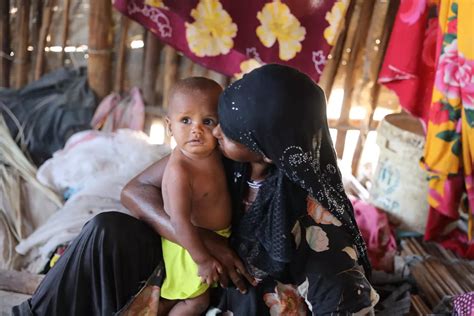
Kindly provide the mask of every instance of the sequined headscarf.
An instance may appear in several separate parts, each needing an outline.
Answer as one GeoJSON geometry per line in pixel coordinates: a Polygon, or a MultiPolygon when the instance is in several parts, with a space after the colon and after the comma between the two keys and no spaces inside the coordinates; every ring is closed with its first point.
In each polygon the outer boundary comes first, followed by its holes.
{"type": "MultiPolygon", "coordinates": [[[[308,193],[326,208],[343,223],[343,228],[351,235],[358,252],[360,262],[369,274],[370,268],[365,244],[356,223],[352,206],[345,192],[328,128],[326,113],[326,102],[323,90],[304,74],[288,66],[270,64],[261,67],[251,72],[225,89],[219,100],[218,114],[222,131],[226,136],[271,159],[276,167],[261,189],[251,210],[241,217],[235,226],[235,230],[238,240],[237,251],[249,260],[255,270],[277,276],[291,260],[294,248],[291,236],[291,228],[297,218],[306,215],[305,197],[308,193]]],[[[235,182],[246,180],[244,175],[235,177],[235,182]]]]}

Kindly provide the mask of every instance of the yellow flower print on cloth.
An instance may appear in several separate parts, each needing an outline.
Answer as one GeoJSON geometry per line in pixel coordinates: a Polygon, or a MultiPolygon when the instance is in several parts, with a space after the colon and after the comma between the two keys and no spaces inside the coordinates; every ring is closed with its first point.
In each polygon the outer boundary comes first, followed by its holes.
{"type": "Polygon", "coordinates": [[[308,245],[313,251],[318,252],[323,252],[330,249],[329,246],[329,240],[327,234],[321,227],[317,226],[311,226],[306,229],[306,240],[308,244],[308,245]]]}
{"type": "Polygon", "coordinates": [[[186,30],[186,37],[188,44],[190,50],[198,57],[215,56],[222,54],[227,54],[232,48],[234,44],[233,39],[237,33],[237,25],[232,20],[229,14],[223,8],[221,3],[217,0],[200,0],[196,8],[191,11],[191,15],[195,20],[195,22],[185,24],[186,30]]]}
{"type": "Polygon", "coordinates": [[[255,69],[256,69],[264,65],[255,59],[251,58],[252,59],[248,59],[240,63],[240,68],[241,72],[239,73],[234,74],[235,79],[239,79],[243,77],[243,75],[248,73],[255,69]]]}
{"type": "Polygon", "coordinates": [[[343,26],[346,12],[349,5],[349,0],[340,0],[335,3],[332,8],[331,11],[326,13],[325,19],[329,22],[329,26],[325,29],[323,34],[325,39],[331,46],[335,45],[338,35],[343,26]]]}
{"type": "Polygon", "coordinates": [[[158,8],[166,8],[166,6],[164,4],[163,0],[146,0],[145,3],[147,5],[158,8]]]}
{"type": "Polygon", "coordinates": [[[306,305],[304,299],[300,295],[296,286],[289,284],[284,284],[277,281],[277,285],[274,293],[266,293],[263,297],[264,302],[269,308],[270,316],[288,315],[295,316],[302,316],[307,315],[306,310],[306,305]]]}
{"type": "Polygon", "coordinates": [[[292,13],[287,5],[278,0],[273,2],[265,4],[262,10],[257,13],[257,17],[261,24],[257,27],[256,32],[257,35],[263,45],[268,48],[273,46],[276,40],[279,44],[279,57],[281,60],[288,61],[295,57],[297,53],[301,51],[302,47],[301,43],[304,39],[307,31],[301,25],[297,18],[292,13]]]}
{"type": "Polygon", "coordinates": [[[314,221],[318,224],[324,224],[328,225],[331,224],[337,226],[341,226],[342,224],[340,220],[338,219],[318,202],[313,198],[309,196],[308,195],[307,202],[307,211],[308,213],[314,221]]]}

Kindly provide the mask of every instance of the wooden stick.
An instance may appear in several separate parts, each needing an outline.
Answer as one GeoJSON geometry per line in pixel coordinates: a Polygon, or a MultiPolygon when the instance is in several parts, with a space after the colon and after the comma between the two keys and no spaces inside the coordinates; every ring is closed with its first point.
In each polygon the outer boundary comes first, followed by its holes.
{"type": "Polygon", "coordinates": [[[43,72],[44,64],[44,58],[46,41],[49,31],[52,20],[53,13],[54,0],[46,0],[43,8],[42,21],[38,43],[36,54],[36,60],[34,76],[34,80],[38,80],[41,76],[43,72]]]}
{"type": "Polygon", "coordinates": [[[364,70],[362,86],[367,85],[371,86],[370,91],[370,104],[364,120],[364,123],[361,128],[356,147],[352,160],[352,174],[357,175],[360,160],[368,132],[368,127],[372,124],[374,113],[377,107],[381,88],[377,81],[382,64],[391,31],[398,6],[397,1],[375,1],[373,14],[369,32],[366,43],[366,53],[364,56],[364,70]],[[377,46],[377,40],[381,41],[377,46]],[[381,19],[383,19],[383,23],[380,23],[381,19]]]}
{"type": "Polygon", "coordinates": [[[410,302],[413,309],[417,316],[419,316],[424,315],[421,312],[421,311],[418,306],[417,301],[416,302],[413,296],[410,297],[410,302]]]}
{"type": "Polygon", "coordinates": [[[68,36],[69,30],[69,24],[70,4],[70,0],[64,0],[63,19],[63,29],[61,41],[62,50],[60,56],[60,60],[62,65],[64,66],[65,62],[65,50],[67,43],[68,36]]]}
{"type": "Polygon", "coordinates": [[[14,292],[26,294],[30,295],[33,294],[39,284],[44,277],[44,275],[31,274],[31,273],[12,270],[6,270],[0,269],[0,290],[4,290],[14,292]]]}
{"type": "Polygon", "coordinates": [[[151,32],[147,31],[146,35],[145,52],[144,71],[143,92],[143,96],[146,104],[151,105],[156,105],[157,99],[156,97],[155,86],[160,65],[160,61],[161,51],[163,49],[163,45],[155,35],[151,32]]]}
{"type": "Polygon", "coordinates": [[[433,307],[438,303],[441,298],[437,290],[436,286],[431,283],[426,277],[423,273],[423,266],[420,264],[410,267],[410,271],[415,279],[417,284],[421,291],[421,295],[424,295],[428,301],[431,307],[433,307]]]}
{"type": "Polygon", "coordinates": [[[419,295],[412,295],[411,297],[413,302],[415,303],[420,314],[418,315],[423,315],[423,316],[431,313],[431,311],[426,304],[419,295]]]}
{"type": "Polygon", "coordinates": [[[208,77],[208,69],[198,64],[194,64],[194,67],[192,69],[192,76],[197,76],[208,77]]]}
{"type": "Polygon", "coordinates": [[[89,56],[87,69],[89,85],[99,98],[99,100],[111,92],[111,54],[113,46],[112,43],[113,36],[112,31],[112,9],[110,0],[95,0],[90,2],[89,31],[89,47],[88,52],[89,56]]]}
{"type": "Polygon", "coordinates": [[[352,170],[352,174],[357,175],[360,160],[370,127],[373,121],[373,116],[379,99],[380,91],[380,86],[378,83],[374,83],[373,87],[372,87],[370,95],[371,95],[370,100],[370,106],[367,113],[360,130],[355,150],[353,155],[351,168],[352,170]]]}
{"type": "MultiPolygon", "coordinates": [[[[44,0],[38,0],[32,2],[31,7],[31,18],[32,24],[30,27],[30,38],[29,43],[34,48],[28,52],[31,54],[31,65],[36,65],[36,60],[39,43],[40,33],[42,22],[43,12],[43,8],[44,0]]],[[[29,75],[31,75],[31,81],[34,77],[34,69],[31,70],[29,75]]]]}
{"type": "Polygon", "coordinates": [[[163,99],[163,103],[162,105],[165,110],[167,109],[170,88],[173,86],[176,81],[177,73],[177,66],[178,56],[175,49],[170,46],[165,46],[165,61],[164,70],[163,99]]]}
{"type": "Polygon", "coordinates": [[[456,291],[451,289],[450,285],[448,285],[446,280],[444,279],[443,281],[443,275],[445,279],[446,277],[440,267],[438,266],[433,265],[432,262],[431,263],[429,259],[423,262],[423,266],[425,267],[426,271],[426,273],[432,281],[434,283],[438,285],[441,290],[441,296],[446,295],[444,294],[455,295],[456,291]]]}
{"type": "Polygon", "coordinates": [[[125,71],[126,69],[125,64],[126,60],[127,40],[128,32],[130,21],[125,15],[121,16],[120,24],[119,47],[119,49],[116,64],[115,82],[114,87],[114,91],[119,93],[123,92],[124,87],[125,71]]]}
{"type": "Polygon", "coordinates": [[[190,59],[184,56],[185,57],[181,58],[180,71],[180,77],[182,78],[186,78],[192,76],[193,72],[194,65],[195,65],[193,61],[190,59]]]}
{"type": "Polygon", "coordinates": [[[18,2],[18,7],[16,28],[17,32],[16,36],[18,38],[14,61],[15,67],[14,71],[15,73],[15,88],[19,89],[25,85],[28,80],[27,76],[28,72],[28,62],[27,57],[28,51],[27,51],[29,35],[29,30],[30,0],[22,0],[18,2]]]}
{"type": "Polygon", "coordinates": [[[0,67],[0,87],[9,87],[10,67],[11,64],[10,59],[10,21],[10,17],[9,13],[10,9],[10,4],[9,0],[2,0],[0,3],[0,67]]]}
{"type": "Polygon", "coordinates": [[[227,77],[224,75],[220,73],[211,70],[208,71],[208,76],[209,78],[214,80],[217,82],[224,88],[227,86],[227,77]]]}
{"type": "Polygon", "coordinates": [[[409,239],[404,239],[404,243],[402,244],[405,251],[407,251],[409,254],[410,255],[414,256],[417,255],[419,256],[419,254],[417,250],[413,246],[409,239]]]}
{"type": "Polygon", "coordinates": [[[425,257],[428,257],[429,255],[422,246],[416,239],[416,238],[411,237],[413,238],[409,238],[409,239],[411,243],[417,250],[419,254],[425,257]]]}
{"type": "Polygon", "coordinates": [[[464,293],[464,291],[461,287],[458,282],[456,282],[455,278],[447,268],[446,266],[442,264],[438,261],[433,260],[431,263],[432,266],[440,276],[441,280],[450,288],[453,295],[456,295],[464,293]]]}
{"type": "MultiPolygon", "coordinates": [[[[356,7],[354,14],[351,19],[351,25],[354,18],[357,25],[352,28],[355,35],[347,37],[352,41],[345,45],[347,51],[350,55],[347,63],[345,80],[344,81],[344,97],[341,112],[338,123],[342,125],[348,124],[352,102],[352,96],[355,85],[356,74],[355,74],[357,61],[361,53],[359,49],[367,33],[374,0],[357,0],[356,7]],[[357,10],[357,5],[360,8],[357,10]]],[[[344,152],[345,142],[347,131],[343,130],[338,130],[335,147],[338,158],[342,158],[344,152]]],[[[348,31],[351,31],[351,26],[348,31]]]]}

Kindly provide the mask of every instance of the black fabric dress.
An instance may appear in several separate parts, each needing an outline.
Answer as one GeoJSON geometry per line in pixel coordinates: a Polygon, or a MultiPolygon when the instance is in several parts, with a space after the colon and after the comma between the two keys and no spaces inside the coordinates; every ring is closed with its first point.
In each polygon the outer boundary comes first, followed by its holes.
{"type": "Polygon", "coordinates": [[[84,226],[79,236],[72,242],[52,269],[48,272],[31,299],[13,308],[13,315],[43,315],[47,316],[86,315],[112,315],[121,309],[140,289],[156,267],[162,262],[161,239],[159,235],[145,223],[125,214],[117,212],[106,212],[97,215],[84,226]]]}

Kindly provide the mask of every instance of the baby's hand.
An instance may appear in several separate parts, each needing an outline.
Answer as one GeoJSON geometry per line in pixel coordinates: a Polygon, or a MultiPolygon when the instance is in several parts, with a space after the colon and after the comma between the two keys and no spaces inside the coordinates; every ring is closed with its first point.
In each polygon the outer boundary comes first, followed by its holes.
{"type": "Polygon", "coordinates": [[[222,273],[222,267],[220,263],[215,259],[211,256],[210,257],[202,262],[198,263],[198,276],[200,276],[203,283],[208,283],[206,284],[211,285],[219,280],[219,274],[222,273]]]}

